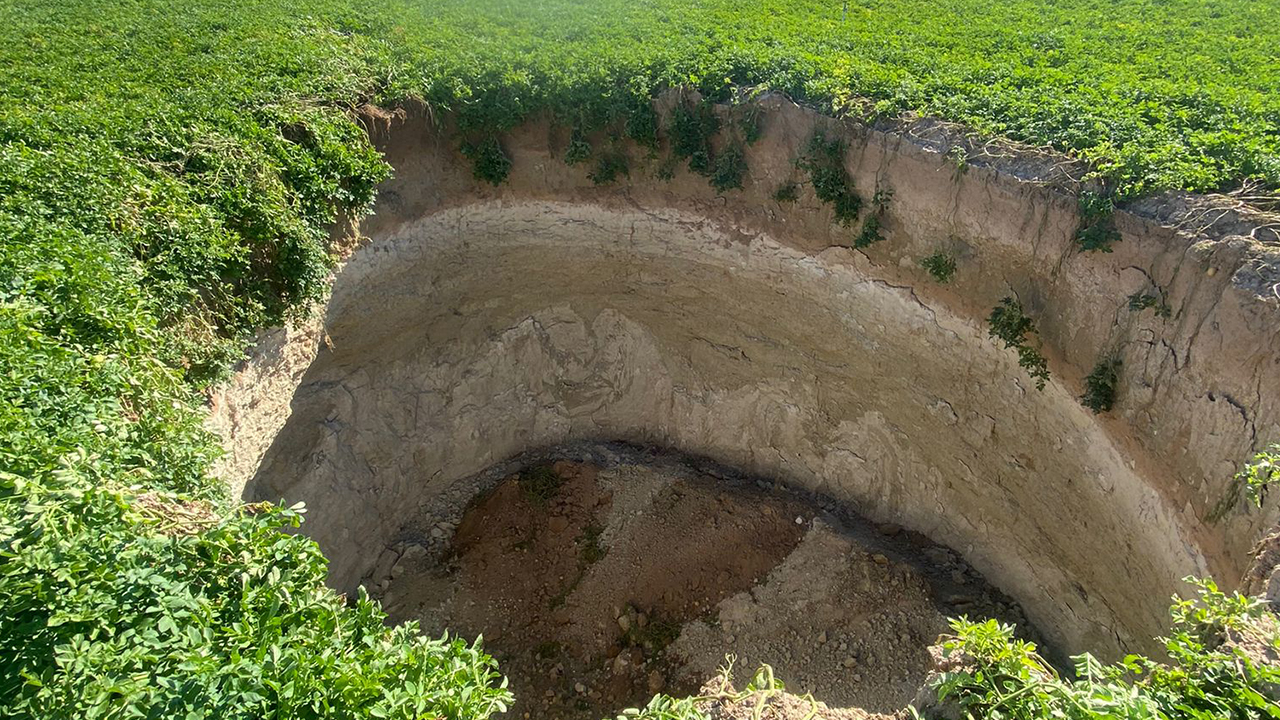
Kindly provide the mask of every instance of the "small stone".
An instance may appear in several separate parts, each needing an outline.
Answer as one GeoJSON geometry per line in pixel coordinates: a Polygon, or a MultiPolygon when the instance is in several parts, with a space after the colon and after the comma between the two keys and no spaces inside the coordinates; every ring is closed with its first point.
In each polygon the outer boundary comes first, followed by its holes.
{"type": "Polygon", "coordinates": [[[798,515],[795,519],[795,523],[798,525],[803,525],[804,521],[803,517],[798,515]]]}
{"type": "Polygon", "coordinates": [[[891,537],[898,535],[902,531],[902,527],[896,524],[888,523],[877,525],[877,530],[880,534],[891,537]]]}
{"type": "Polygon", "coordinates": [[[631,618],[625,613],[615,618],[618,624],[623,633],[629,632],[631,628],[631,618]]]}
{"type": "Polygon", "coordinates": [[[585,685],[579,682],[580,683],[575,683],[574,687],[575,691],[581,694],[585,694],[587,689],[585,685]]]}
{"type": "Polygon", "coordinates": [[[822,631],[819,635],[817,641],[820,645],[828,643],[828,635],[826,631],[822,631]]]}
{"type": "Polygon", "coordinates": [[[436,527],[431,530],[431,536],[436,539],[442,539],[446,533],[440,528],[436,527]]]}
{"type": "Polygon", "coordinates": [[[726,638],[726,644],[730,645],[734,644],[736,640],[736,636],[732,635],[728,635],[726,638]]]}
{"type": "Polygon", "coordinates": [[[877,553],[877,554],[872,555],[872,559],[876,564],[881,566],[885,566],[889,565],[889,559],[885,555],[877,553]]]}
{"type": "Polygon", "coordinates": [[[665,678],[660,671],[655,670],[650,672],[647,679],[648,683],[648,689],[650,693],[657,693],[662,690],[665,685],[665,678]]]}
{"type": "Polygon", "coordinates": [[[855,666],[857,662],[855,658],[851,656],[846,656],[842,662],[843,667],[847,668],[851,668],[855,666]]]}
{"type": "Polygon", "coordinates": [[[548,522],[548,528],[551,533],[558,533],[564,531],[568,526],[568,519],[562,516],[557,515],[550,518],[548,522]]]}

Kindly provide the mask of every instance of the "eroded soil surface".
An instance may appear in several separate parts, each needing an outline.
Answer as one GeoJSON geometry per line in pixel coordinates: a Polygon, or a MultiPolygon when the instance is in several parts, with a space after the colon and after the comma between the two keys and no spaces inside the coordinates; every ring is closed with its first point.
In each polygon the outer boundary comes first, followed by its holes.
{"type": "Polygon", "coordinates": [[[482,636],[517,694],[511,717],[598,720],[645,701],[656,692],[694,693],[733,655],[738,673],[749,675],[761,662],[770,664],[792,693],[809,694],[833,707],[856,706],[875,712],[892,712],[910,702],[928,671],[927,646],[946,629],[946,615],[995,616],[1024,625],[1020,611],[988,586],[949,551],[892,526],[874,526],[766,482],[737,478],[691,461],[626,452],[601,461],[541,460],[507,475],[477,479],[474,496],[460,508],[427,507],[384,558],[372,584],[394,620],[418,619],[427,632],[482,636]]]}

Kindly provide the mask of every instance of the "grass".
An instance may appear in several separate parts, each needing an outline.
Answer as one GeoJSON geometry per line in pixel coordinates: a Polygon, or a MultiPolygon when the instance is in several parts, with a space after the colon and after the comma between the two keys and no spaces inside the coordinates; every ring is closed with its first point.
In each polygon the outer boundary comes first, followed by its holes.
{"type": "MultiPolygon", "coordinates": [[[[541,112],[584,137],[621,134],[656,153],[662,130],[649,99],[662,89],[691,86],[713,101],[729,101],[739,86],[780,91],[833,114],[881,118],[909,111],[964,123],[978,133],[1051,146],[1087,162],[1107,186],[1106,204],[1166,189],[1205,191],[1245,187],[1264,203],[1280,189],[1280,4],[1272,0],[1065,1],[854,0],[844,21],[839,4],[816,0],[594,0],[375,0],[369,4],[328,0],[126,0],[117,3],[10,1],[0,9],[0,399],[0,694],[0,715],[15,718],[192,717],[485,717],[511,699],[479,646],[421,638],[412,625],[387,629],[380,609],[364,595],[343,600],[324,587],[325,560],[304,536],[277,532],[302,520],[293,509],[236,507],[208,469],[218,445],[202,428],[202,388],[225,372],[254,329],[296,317],[322,295],[332,261],[328,231],[336,219],[366,212],[388,170],[352,112],[365,101],[392,105],[415,97],[457,119],[456,144],[471,153],[479,179],[500,185],[512,168],[501,134],[541,112]],[[192,507],[208,502],[199,529],[175,534],[186,513],[156,521],[156,508],[192,507]]],[[[712,136],[748,144],[760,134],[760,119],[743,112],[726,128],[690,97],[674,136],[677,153],[728,191],[743,181],[740,145],[713,145],[712,136]]],[[[809,182],[845,226],[857,219],[862,201],[836,166],[846,148],[825,139],[808,153],[809,182]]],[[[1107,204],[1081,235],[1082,250],[1110,247],[1107,204]]],[[[628,171],[618,157],[596,151],[594,178],[610,183],[628,171]]]]}

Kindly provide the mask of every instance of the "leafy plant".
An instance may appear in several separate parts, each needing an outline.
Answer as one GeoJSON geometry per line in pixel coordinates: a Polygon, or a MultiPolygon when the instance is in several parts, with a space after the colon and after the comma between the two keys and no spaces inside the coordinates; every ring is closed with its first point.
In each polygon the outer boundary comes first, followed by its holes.
{"type": "Polygon", "coordinates": [[[1128,309],[1132,312],[1140,312],[1146,309],[1154,308],[1157,317],[1168,318],[1171,316],[1171,309],[1168,304],[1164,301],[1162,296],[1159,297],[1148,293],[1139,292],[1133,294],[1128,297],[1128,309]]]}
{"type": "Polygon", "coordinates": [[[564,156],[564,162],[568,165],[572,166],[587,161],[592,156],[592,148],[581,128],[575,125],[571,131],[570,140],[564,156]]]}
{"type": "Polygon", "coordinates": [[[762,135],[762,113],[759,105],[748,105],[738,118],[738,127],[743,140],[748,146],[756,143],[762,135]]]}
{"type": "Polygon", "coordinates": [[[617,146],[600,154],[595,167],[588,177],[597,185],[602,185],[614,182],[620,177],[629,175],[629,161],[625,152],[617,146]]]}
{"type": "Polygon", "coordinates": [[[874,214],[867,217],[853,243],[854,248],[861,249],[869,246],[885,239],[880,232],[880,222],[879,215],[874,214]]]}
{"type": "Polygon", "coordinates": [[[745,157],[741,146],[736,143],[729,143],[716,158],[714,166],[710,176],[710,183],[718,192],[725,192],[732,189],[741,189],[747,168],[745,157]]]}
{"type": "Polygon", "coordinates": [[[1114,202],[1111,197],[1086,190],[1079,195],[1079,210],[1081,217],[1081,225],[1076,234],[1076,239],[1081,251],[1090,252],[1094,251],[1106,253],[1112,252],[1112,245],[1121,240],[1121,236],[1114,223],[1114,202]]]}
{"type": "Polygon", "coordinates": [[[1097,414],[1109,411],[1113,408],[1118,382],[1118,373],[1122,363],[1118,358],[1108,357],[1098,361],[1091,373],[1085,379],[1085,391],[1080,399],[1082,404],[1097,414]]]}
{"type": "Polygon", "coordinates": [[[957,145],[950,148],[946,154],[947,158],[955,169],[956,176],[966,174],[969,166],[968,153],[962,146],[957,145]]]}
{"type": "Polygon", "coordinates": [[[714,104],[704,101],[695,104],[684,102],[677,104],[673,110],[669,130],[674,156],[688,161],[690,169],[698,174],[709,175],[714,172],[715,164],[711,140],[720,130],[720,121],[714,110],[714,104]]]}
{"type": "Polygon", "coordinates": [[[1264,611],[1259,600],[1220,592],[1214,583],[1187,578],[1198,587],[1199,598],[1192,600],[1173,599],[1173,632],[1165,641],[1167,663],[1131,654],[1115,665],[1106,665],[1087,653],[1075,657],[1075,680],[1064,680],[1038,654],[1035,645],[1013,637],[1013,628],[993,620],[974,622],[961,618],[950,621],[954,634],[943,641],[944,656],[960,668],[943,674],[935,688],[939,699],[955,701],[969,718],[1108,720],[1115,718],[1159,718],[1171,720],[1240,719],[1276,716],[1276,704],[1266,696],[1280,677],[1280,669],[1249,653],[1249,646],[1280,648],[1275,622],[1259,622],[1264,611]]]}
{"type": "Polygon", "coordinates": [[[1012,297],[1005,297],[993,310],[988,319],[989,325],[989,335],[1004,342],[1006,348],[1016,349],[1019,357],[1019,363],[1035,381],[1038,390],[1043,390],[1049,378],[1046,360],[1038,351],[1027,344],[1027,334],[1036,332],[1035,323],[1024,314],[1021,304],[1012,297]]]}
{"type": "Polygon", "coordinates": [[[467,143],[463,145],[463,154],[473,161],[473,174],[476,179],[497,186],[504,182],[510,173],[512,163],[495,136],[488,136],[477,143],[467,143]]]}
{"type": "Polygon", "coordinates": [[[1270,444],[1267,449],[1257,453],[1251,461],[1236,475],[1235,480],[1242,485],[1248,498],[1256,506],[1261,507],[1263,499],[1268,488],[1274,483],[1280,480],[1280,444],[1270,444]]]}
{"type": "Polygon", "coordinates": [[[955,274],[957,267],[955,258],[943,251],[938,251],[920,260],[920,264],[938,283],[947,284],[955,274]]]}
{"type": "Polygon", "coordinates": [[[811,136],[804,155],[797,161],[797,165],[808,172],[817,198],[832,206],[836,221],[847,227],[856,220],[861,210],[862,200],[854,190],[851,177],[844,165],[846,146],[841,139],[828,139],[822,130],[818,130],[811,136]]]}
{"type": "Polygon", "coordinates": [[[773,197],[776,202],[781,203],[792,203],[797,201],[799,197],[799,187],[797,183],[789,181],[779,185],[775,191],[773,197]]]}
{"type": "Polygon", "coordinates": [[[656,151],[659,144],[659,118],[650,101],[646,98],[635,106],[628,115],[625,123],[624,130],[627,137],[651,151],[656,151]]]}

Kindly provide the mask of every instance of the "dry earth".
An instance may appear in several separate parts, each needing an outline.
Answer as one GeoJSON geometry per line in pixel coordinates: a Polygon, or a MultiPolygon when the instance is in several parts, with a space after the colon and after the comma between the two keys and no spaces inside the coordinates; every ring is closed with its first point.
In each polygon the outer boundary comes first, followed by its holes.
{"type": "Polygon", "coordinates": [[[930,669],[926,647],[946,630],[945,615],[965,613],[1025,623],[1020,611],[947,550],[918,535],[835,511],[834,505],[669,455],[616,446],[592,446],[559,452],[588,461],[538,460],[511,474],[485,473],[469,483],[478,494],[464,505],[428,502],[400,532],[401,541],[384,553],[379,576],[368,579],[394,620],[418,619],[429,633],[454,632],[467,637],[482,635],[509,678],[517,697],[514,717],[596,720],[645,702],[658,690],[686,696],[716,677],[730,655],[740,670],[768,663],[793,692],[831,705],[892,713],[912,700],[930,669]]]}

